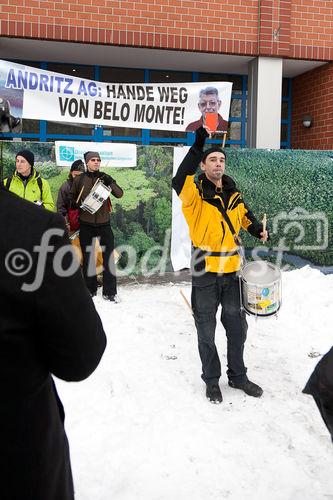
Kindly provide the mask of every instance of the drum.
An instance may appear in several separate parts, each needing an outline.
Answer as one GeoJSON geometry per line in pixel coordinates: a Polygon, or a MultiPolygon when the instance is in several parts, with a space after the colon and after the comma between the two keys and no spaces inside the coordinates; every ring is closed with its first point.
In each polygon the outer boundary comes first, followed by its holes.
{"type": "Polygon", "coordinates": [[[281,273],[278,267],[269,262],[263,261],[253,261],[244,265],[240,272],[241,286],[241,301],[243,309],[250,315],[265,317],[276,314],[280,308],[282,296],[281,293],[281,273]]]}
{"type": "MultiPolygon", "coordinates": [[[[95,256],[96,274],[101,274],[103,271],[103,257],[101,247],[98,239],[96,239],[95,248],[95,256]]],[[[77,231],[70,236],[71,243],[73,246],[77,257],[79,261],[81,266],[82,266],[83,259],[82,252],[80,244],[79,235],[79,231],[77,231]]],[[[115,264],[119,260],[120,256],[118,252],[114,250],[114,256],[115,264]]]]}
{"type": "Polygon", "coordinates": [[[88,195],[82,203],[80,207],[82,209],[89,212],[89,213],[93,214],[101,207],[103,203],[110,195],[111,191],[110,187],[104,185],[102,181],[98,179],[88,195]]]}

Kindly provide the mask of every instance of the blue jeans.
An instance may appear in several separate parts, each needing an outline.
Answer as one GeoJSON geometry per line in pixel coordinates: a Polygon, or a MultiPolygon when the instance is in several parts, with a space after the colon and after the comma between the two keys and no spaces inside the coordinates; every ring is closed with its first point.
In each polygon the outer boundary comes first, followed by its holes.
{"type": "Polygon", "coordinates": [[[217,383],[221,375],[221,366],[215,343],[216,315],[218,307],[221,303],[222,308],[221,321],[225,329],[227,338],[227,360],[228,366],[227,373],[228,379],[238,384],[247,382],[246,369],[243,358],[244,348],[248,328],[244,311],[240,307],[240,288],[239,279],[236,273],[231,273],[220,275],[213,273],[206,273],[202,276],[192,278],[192,306],[198,337],[198,345],[202,366],[202,378],[207,385],[217,383]]]}

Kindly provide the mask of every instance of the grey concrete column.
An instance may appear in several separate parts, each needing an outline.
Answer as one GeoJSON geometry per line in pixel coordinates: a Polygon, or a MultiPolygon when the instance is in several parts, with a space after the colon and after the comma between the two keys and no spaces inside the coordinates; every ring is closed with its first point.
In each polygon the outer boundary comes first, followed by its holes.
{"type": "Polygon", "coordinates": [[[261,148],[280,149],[281,119],[282,79],[282,59],[278,58],[258,57],[249,62],[248,83],[248,100],[247,123],[247,146],[251,148],[261,148]]]}

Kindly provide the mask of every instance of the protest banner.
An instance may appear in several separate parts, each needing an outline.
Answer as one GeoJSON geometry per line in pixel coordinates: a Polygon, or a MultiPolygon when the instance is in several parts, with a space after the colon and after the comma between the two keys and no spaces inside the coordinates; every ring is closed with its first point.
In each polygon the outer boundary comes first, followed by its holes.
{"type": "Polygon", "coordinates": [[[207,111],[213,111],[219,114],[219,131],[227,132],[231,97],[232,83],[217,81],[213,82],[136,84],[99,82],[44,70],[6,61],[0,59],[0,98],[4,96],[14,109],[16,118],[88,124],[158,130],[179,131],[194,131],[202,122],[202,115],[207,111]]]}

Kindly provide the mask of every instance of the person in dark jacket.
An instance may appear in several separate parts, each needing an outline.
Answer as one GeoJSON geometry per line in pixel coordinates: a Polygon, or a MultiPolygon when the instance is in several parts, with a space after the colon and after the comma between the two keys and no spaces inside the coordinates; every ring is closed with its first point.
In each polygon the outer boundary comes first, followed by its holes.
{"type": "Polygon", "coordinates": [[[333,346],[322,358],[317,364],[306,385],[302,392],[311,395],[314,399],[323,420],[331,436],[332,441],[333,443],[333,346]]]}
{"type": "Polygon", "coordinates": [[[116,276],[114,258],[114,236],[110,224],[110,218],[111,204],[109,196],[94,214],[81,207],[82,203],[90,193],[96,182],[99,179],[107,186],[111,188],[111,194],[117,198],[123,197],[123,191],[112,177],[107,174],[100,171],[101,158],[98,152],[89,151],[84,154],[84,157],[87,169],[85,173],[74,179],[70,194],[72,208],[79,208],[80,236],[80,242],[83,258],[82,270],[85,281],[91,296],[95,296],[97,292],[97,279],[96,272],[92,273],[90,268],[95,265],[94,254],[92,243],[97,236],[100,240],[100,244],[102,249],[103,263],[103,299],[113,302],[118,302],[116,276]],[[93,256],[90,263],[90,255],[93,256]]]}
{"type": "Polygon", "coordinates": [[[77,210],[74,212],[70,207],[70,192],[73,182],[74,178],[86,171],[82,160],[78,159],[73,162],[71,166],[69,174],[67,179],[61,186],[58,193],[56,206],[57,208],[57,212],[61,214],[65,219],[66,227],[69,232],[77,231],[79,228],[78,219],[72,215],[76,215],[77,210]]]}
{"type": "Polygon", "coordinates": [[[206,396],[211,402],[218,403],[222,402],[222,395],[218,384],[221,373],[220,362],[215,343],[216,313],[220,303],[222,307],[221,321],[226,331],[228,368],[227,373],[230,386],[242,390],[250,396],[260,397],[264,390],[247,378],[243,355],[247,331],[245,312],[241,310],[239,283],[237,272],[240,268],[240,257],[238,253],[238,234],[241,227],[259,239],[266,241],[269,235],[258,222],[245,203],[232,178],[224,174],[226,156],[224,151],[215,145],[204,152],[203,149],[208,133],[202,126],[196,132],[196,140],[183,160],[172,182],[173,187],[182,202],[182,209],[189,228],[190,235],[194,249],[192,265],[192,306],[198,337],[198,344],[202,365],[202,378],[206,384],[206,396]],[[199,163],[203,172],[199,177],[197,185],[194,180],[199,163]],[[233,227],[233,232],[227,221],[227,216],[233,227]]]}
{"type": "Polygon", "coordinates": [[[1,303],[0,316],[0,441],[1,445],[0,466],[1,500],[73,500],[74,496],[69,449],[64,427],[64,411],[51,374],[66,381],[79,381],[88,377],[98,365],[106,345],[106,339],[102,324],[83,281],[79,269],[61,277],[57,267],[62,260],[63,269],[68,269],[72,262],[72,256],[67,252],[62,259],[56,258],[58,251],[61,255],[69,243],[62,216],[42,209],[0,187],[0,288],[1,303]]]}

